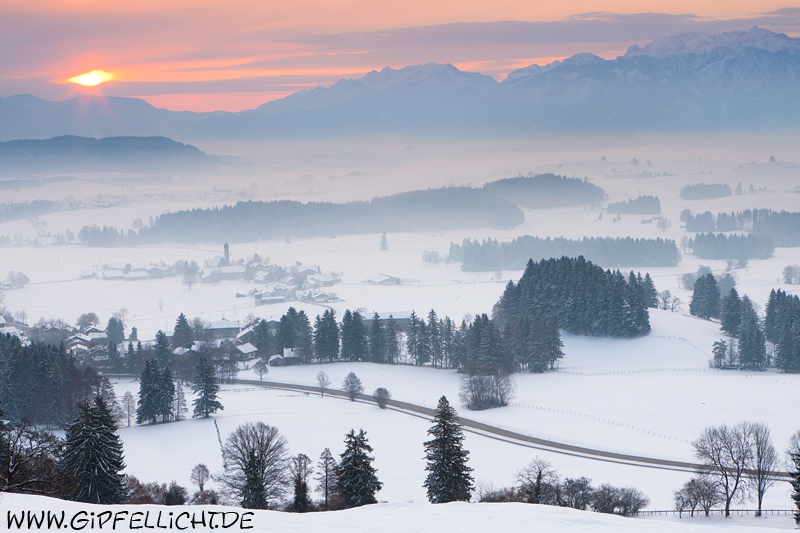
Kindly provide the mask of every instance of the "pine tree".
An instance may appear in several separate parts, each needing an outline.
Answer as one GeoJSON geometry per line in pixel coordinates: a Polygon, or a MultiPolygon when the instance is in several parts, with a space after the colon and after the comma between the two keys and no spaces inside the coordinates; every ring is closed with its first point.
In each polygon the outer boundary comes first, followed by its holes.
{"type": "Polygon", "coordinates": [[[742,317],[742,302],[735,288],[732,288],[727,295],[723,298],[720,315],[721,325],[721,329],[730,335],[735,337],[739,337],[742,317]]]}
{"type": "Polygon", "coordinates": [[[381,489],[383,484],[378,479],[376,475],[377,470],[371,465],[374,459],[367,454],[373,451],[372,447],[368,444],[365,431],[360,429],[358,435],[353,428],[345,437],[345,451],[340,455],[341,459],[338,468],[339,486],[344,499],[345,507],[349,508],[376,503],[375,493],[381,489]]]}
{"type": "Polygon", "coordinates": [[[398,341],[398,329],[392,315],[389,315],[385,328],[384,336],[386,344],[386,362],[392,364],[397,363],[400,359],[400,344],[398,341]]]}
{"type": "Polygon", "coordinates": [[[317,490],[323,494],[323,499],[324,509],[328,510],[336,506],[333,505],[338,498],[338,489],[339,485],[338,476],[338,466],[329,448],[325,448],[321,454],[317,469],[317,477],[315,478],[318,483],[317,490]]]}
{"type": "Polygon", "coordinates": [[[136,424],[153,423],[158,422],[159,410],[160,384],[162,375],[157,361],[153,359],[149,359],[144,363],[144,368],[140,377],[140,386],[138,402],[136,424]]]}
{"type": "Polygon", "coordinates": [[[446,397],[442,395],[436,409],[434,424],[427,432],[433,439],[424,443],[428,463],[426,467],[428,474],[423,486],[427,488],[427,495],[430,503],[444,503],[454,501],[469,501],[473,487],[472,468],[467,465],[468,456],[469,452],[463,448],[463,432],[458,422],[457,412],[450,405],[446,397]]]}
{"type": "Polygon", "coordinates": [[[107,347],[107,351],[108,357],[107,361],[109,369],[113,371],[119,371],[121,367],[120,353],[116,343],[110,341],[107,347]]]}
{"type": "Polygon", "coordinates": [[[368,360],[368,346],[363,324],[363,319],[358,311],[352,312],[349,309],[345,311],[341,327],[341,355],[343,359],[351,361],[364,361],[368,360]]]}
{"type": "Polygon", "coordinates": [[[443,358],[443,350],[439,319],[434,309],[431,309],[428,315],[427,328],[426,332],[427,338],[427,345],[429,352],[432,366],[437,367],[441,367],[443,358]]]}
{"type": "Polygon", "coordinates": [[[166,335],[162,330],[158,330],[155,339],[155,343],[152,348],[151,357],[157,361],[161,367],[166,367],[170,364],[172,356],[168,337],[166,335]]]}
{"type": "Polygon", "coordinates": [[[796,452],[789,454],[794,468],[789,474],[790,476],[790,483],[793,489],[791,497],[798,510],[798,512],[794,514],[795,523],[800,527],[800,453],[796,452]]]}
{"type": "Polygon", "coordinates": [[[173,419],[177,421],[183,420],[184,414],[188,412],[188,409],[183,387],[180,383],[175,383],[175,396],[173,419]]]}
{"type": "Polygon", "coordinates": [[[96,397],[91,407],[86,403],[80,404],[78,417],[67,429],[64,449],[60,465],[65,474],[76,479],[76,486],[69,498],[80,502],[100,504],[118,504],[124,502],[127,496],[123,476],[120,472],[125,468],[122,445],[117,434],[117,427],[109,409],[101,397],[96,397]]]}
{"type": "Polygon", "coordinates": [[[186,317],[183,313],[180,313],[176,321],[172,338],[172,346],[175,348],[181,347],[188,348],[194,342],[194,332],[186,317]]]}
{"type": "Polygon", "coordinates": [[[377,363],[385,363],[387,358],[386,349],[386,340],[384,334],[384,329],[381,323],[379,314],[376,311],[373,315],[370,327],[369,344],[371,361],[377,363]]]}
{"type": "Polygon", "coordinates": [[[742,366],[761,369],[766,363],[766,346],[765,337],[759,323],[758,317],[752,303],[748,297],[744,296],[742,300],[742,314],[741,329],[739,337],[739,361],[742,366]]]}
{"type": "Polygon", "coordinates": [[[110,343],[119,344],[124,341],[124,326],[123,321],[119,318],[115,317],[111,317],[108,322],[106,330],[107,335],[110,343]]]}
{"type": "Polygon", "coordinates": [[[208,418],[211,413],[224,409],[217,396],[219,388],[213,366],[209,363],[206,357],[200,356],[195,367],[192,385],[192,391],[199,395],[193,402],[194,407],[193,416],[195,418],[201,417],[208,418]]]}
{"type": "Polygon", "coordinates": [[[157,410],[162,422],[168,422],[172,420],[175,400],[175,385],[170,370],[167,366],[162,374],[159,381],[158,392],[158,406],[157,410]]]}
{"type": "Polygon", "coordinates": [[[690,314],[706,319],[711,318],[718,318],[720,311],[720,294],[717,282],[713,274],[706,274],[698,278],[695,283],[692,299],[690,303],[690,314]]]}
{"type": "Polygon", "coordinates": [[[314,349],[317,359],[323,361],[331,361],[338,358],[340,345],[339,336],[339,326],[335,318],[334,311],[329,309],[324,312],[322,317],[317,316],[315,322],[315,327],[313,335],[314,349]]]}

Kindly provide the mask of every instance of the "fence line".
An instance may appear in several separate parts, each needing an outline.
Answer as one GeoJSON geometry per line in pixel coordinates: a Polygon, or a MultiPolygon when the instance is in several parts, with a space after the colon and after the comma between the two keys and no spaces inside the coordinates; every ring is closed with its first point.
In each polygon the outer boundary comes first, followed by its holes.
{"type": "MultiPolygon", "coordinates": [[[[667,515],[691,517],[691,510],[685,510],[679,511],[674,509],[672,510],[648,510],[638,511],[634,516],[654,516],[667,515]]],[[[794,515],[799,510],[775,509],[762,509],[761,515],[794,515]]],[[[730,509],[730,515],[739,516],[755,515],[758,509],[730,509]]],[[[724,516],[724,509],[709,509],[709,516],[718,514],[724,516]]],[[[697,508],[694,512],[695,517],[705,517],[705,511],[697,508]]]]}

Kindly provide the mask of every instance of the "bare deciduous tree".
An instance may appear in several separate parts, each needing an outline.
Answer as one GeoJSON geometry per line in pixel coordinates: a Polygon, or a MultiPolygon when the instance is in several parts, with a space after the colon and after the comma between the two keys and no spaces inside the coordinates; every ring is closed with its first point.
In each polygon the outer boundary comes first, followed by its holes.
{"type": "Polygon", "coordinates": [[[745,423],[741,423],[731,428],[724,424],[718,427],[709,427],[704,430],[699,438],[693,442],[695,457],[701,461],[705,467],[703,471],[715,479],[721,491],[725,505],[725,517],[730,516],[730,506],[733,499],[744,498],[746,491],[745,472],[751,462],[752,449],[749,440],[749,435],[745,423]]]}
{"type": "Polygon", "coordinates": [[[377,404],[381,409],[385,409],[388,403],[391,398],[391,393],[386,388],[380,387],[373,392],[373,397],[377,404]]]}
{"type": "Polygon", "coordinates": [[[244,508],[266,509],[270,501],[282,498],[286,492],[288,466],[286,453],[287,442],[278,429],[260,422],[244,423],[230,434],[223,449],[223,460],[225,471],[222,481],[232,496],[238,499],[244,508]]]}
{"type": "Polygon", "coordinates": [[[316,376],[317,383],[319,387],[322,391],[320,396],[323,396],[326,389],[330,386],[331,382],[329,377],[324,371],[320,371],[316,376]]]}
{"type": "Polygon", "coordinates": [[[364,387],[359,378],[351,371],[346,377],[343,382],[342,386],[342,390],[347,392],[351,401],[355,400],[356,396],[364,391],[364,387]]]}
{"type": "Polygon", "coordinates": [[[206,465],[201,463],[196,465],[191,472],[190,478],[192,482],[198,485],[200,494],[204,491],[204,486],[206,482],[210,479],[210,473],[206,465]]]}
{"type": "Polygon", "coordinates": [[[130,391],[126,391],[122,399],[121,404],[121,408],[123,416],[127,419],[127,426],[130,427],[131,423],[131,417],[135,415],[137,407],[136,401],[130,391]]]}
{"type": "Polygon", "coordinates": [[[744,423],[751,448],[750,461],[747,466],[751,472],[751,479],[750,483],[755,492],[757,507],[756,516],[761,516],[763,495],[778,479],[775,474],[778,463],[778,457],[772,442],[769,428],[764,423],[744,423]]]}
{"type": "Polygon", "coordinates": [[[528,503],[544,504],[549,505],[557,505],[558,501],[558,490],[559,480],[557,472],[553,469],[551,464],[546,460],[535,458],[523,469],[517,471],[517,479],[528,503]]]}

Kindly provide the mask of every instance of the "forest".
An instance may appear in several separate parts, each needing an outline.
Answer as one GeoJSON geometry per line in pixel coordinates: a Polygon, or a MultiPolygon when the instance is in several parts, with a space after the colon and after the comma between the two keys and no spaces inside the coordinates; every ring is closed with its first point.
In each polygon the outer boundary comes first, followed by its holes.
{"type": "Polygon", "coordinates": [[[755,235],[771,238],[776,247],[793,247],[800,246],[800,212],[774,211],[770,209],[757,209],[726,213],[718,213],[714,215],[708,211],[696,214],[687,209],[681,213],[681,221],[685,222],[687,231],[694,232],[703,232],[748,231],[755,235]]]}
{"type": "Polygon", "coordinates": [[[656,196],[643,195],[623,202],[610,202],[606,210],[610,214],[632,214],[659,215],[661,211],[660,199],[656,196]]]}
{"type": "Polygon", "coordinates": [[[544,238],[525,235],[508,242],[499,242],[494,239],[481,241],[466,239],[461,244],[451,243],[448,257],[452,261],[460,261],[464,271],[520,270],[524,268],[529,259],[581,255],[592,261],[611,267],[631,266],[644,267],[667,266],[676,266],[680,259],[680,254],[674,241],[660,238],[652,239],[597,237],[586,237],[576,240],[561,237],[553,238],[544,238]]]}
{"type": "Polygon", "coordinates": [[[519,206],[534,209],[571,206],[591,204],[603,201],[606,195],[604,190],[584,179],[566,177],[549,173],[532,176],[509,178],[499,180],[485,184],[484,189],[493,193],[498,197],[512,202],[519,206]]]}

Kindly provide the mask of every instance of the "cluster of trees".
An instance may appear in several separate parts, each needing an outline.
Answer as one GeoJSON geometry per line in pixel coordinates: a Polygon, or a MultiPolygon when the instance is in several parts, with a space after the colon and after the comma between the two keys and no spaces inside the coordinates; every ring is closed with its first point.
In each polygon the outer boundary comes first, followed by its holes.
{"type": "MultiPolygon", "coordinates": [[[[126,501],[127,491],[121,471],[125,468],[122,445],[117,433],[117,425],[111,409],[101,395],[96,395],[76,403],[77,414],[68,426],[63,439],[46,430],[26,423],[0,424],[0,491],[47,495],[87,503],[114,504],[126,501]]],[[[4,418],[0,408],[0,419],[4,418]]]]}
{"type": "Polygon", "coordinates": [[[782,281],[787,284],[800,285],[800,265],[787,265],[782,272],[782,281]]]}
{"type": "Polygon", "coordinates": [[[42,200],[35,200],[31,202],[5,203],[0,203],[0,222],[4,222],[13,220],[17,220],[49,213],[58,210],[60,206],[57,202],[42,200]]]}
{"type": "Polygon", "coordinates": [[[0,400],[5,408],[6,418],[12,421],[27,420],[33,424],[48,427],[62,427],[76,416],[76,402],[87,397],[93,389],[98,387],[100,380],[96,372],[90,368],[79,369],[72,357],[67,354],[63,348],[40,343],[33,343],[23,347],[19,337],[4,333],[0,338],[0,400]]]}
{"type": "Polygon", "coordinates": [[[732,190],[730,186],[726,184],[711,184],[699,183],[701,184],[688,185],[681,188],[680,193],[681,198],[689,200],[696,200],[709,199],[723,197],[732,195],[732,190]]]}
{"type": "Polygon", "coordinates": [[[648,307],[657,307],[657,292],[649,275],[643,277],[632,272],[627,277],[618,271],[605,270],[580,256],[576,258],[549,259],[534,263],[531,259],[518,283],[509,282],[501,298],[494,308],[494,316],[502,325],[518,323],[526,318],[532,322],[538,319],[555,321],[556,327],[581,335],[623,337],[631,337],[644,334],[650,331],[648,307]]]}
{"type": "Polygon", "coordinates": [[[490,191],[499,197],[520,206],[534,209],[591,204],[603,201],[606,196],[605,191],[600,187],[591,183],[586,179],[570,178],[549,173],[532,176],[507,178],[485,184],[484,189],[490,191]]]}
{"type": "Polygon", "coordinates": [[[596,512],[629,516],[634,515],[649,503],[649,499],[637,489],[630,487],[615,487],[609,484],[604,484],[596,488],[592,486],[591,480],[585,477],[561,479],[557,472],[548,461],[536,458],[517,473],[518,485],[496,490],[483,490],[479,495],[480,502],[520,502],[573,508],[581,510],[591,509],[596,512]]]}
{"type": "Polygon", "coordinates": [[[661,211],[660,199],[656,196],[642,195],[636,198],[621,202],[612,202],[608,204],[607,211],[610,214],[632,214],[659,215],[661,211]]]}
{"type": "Polygon", "coordinates": [[[218,242],[262,240],[331,235],[377,233],[401,231],[426,231],[478,227],[511,228],[525,220],[522,211],[509,201],[500,199],[489,190],[463,187],[448,187],[403,193],[385,197],[375,198],[368,202],[351,202],[340,204],[321,202],[302,203],[294,201],[248,201],[229,206],[164,213],[154,219],[151,225],[135,230],[125,231],[109,227],[87,226],[79,231],[80,240],[90,246],[113,246],[147,244],[161,242],[195,242],[201,239],[218,242]]]}
{"type": "Polygon", "coordinates": [[[529,259],[568,256],[574,257],[581,255],[592,261],[611,267],[625,265],[650,266],[676,266],[680,259],[680,254],[674,240],[660,238],[652,239],[597,237],[587,237],[577,240],[562,238],[544,238],[525,235],[508,242],[501,243],[494,239],[481,241],[466,239],[460,245],[451,242],[448,259],[461,262],[463,271],[521,270],[529,259]]]}
{"type": "Polygon", "coordinates": [[[766,309],[764,324],[764,336],[775,345],[775,366],[786,372],[800,373],[800,298],[796,295],[788,295],[785,291],[773,289],[770,293],[766,309]]]}
{"type": "Polygon", "coordinates": [[[770,209],[763,209],[745,210],[740,212],[720,213],[714,215],[708,211],[696,214],[687,209],[681,213],[681,220],[685,222],[687,231],[698,232],[748,231],[758,235],[771,238],[775,246],[782,247],[789,247],[800,246],[800,212],[774,211],[770,209]]]}
{"type": "Polygon", "coordinates": [[[763,235],[750,234],[744,235],[734,234],[728,235],[720,233],[700,233],[688,241],[688,246],[697,257],[709,259],[721,259],[736,260],[746,266],[746,260],[751,258],[766,259],[772,256],[774,251],[774,245],[771,237],[763,235]]]}
{"type": "Polygon", "coordinates": [[[723,502],[725,517],[730,516],[730,507],[733,501],[743,500],[750,494],[754,497],[757,503],[756,517],[761,515],[763,497],[767,490],[779,480],[776,475],[779,465],[778,455],[772,443],[769,428],[761,423],[742,422],[732,427],[724,425],[706,428],[693,443],[696,458],[704,465],[699,476],[691,480],[675,493],[676,508],[680,511],[689,509],[693,512],[699,507],[708,515],[709,509],[723,502]]]}

